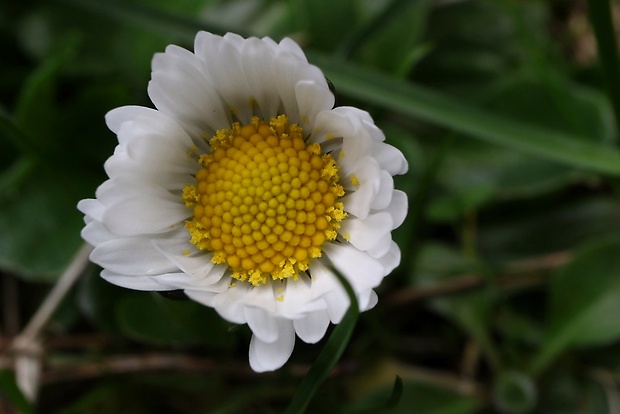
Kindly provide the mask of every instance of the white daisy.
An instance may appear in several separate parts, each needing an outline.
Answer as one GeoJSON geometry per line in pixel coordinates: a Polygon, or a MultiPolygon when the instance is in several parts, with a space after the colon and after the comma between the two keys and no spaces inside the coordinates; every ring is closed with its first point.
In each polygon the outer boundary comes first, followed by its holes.
{"type": "Polygon", "coordinates": [[[102,277],[112,283],[132,289],[160,291],[182,289],[192,299],[213,308],[228,321],[249,326],[253,333],[249,349],[250,365],[257,372],[280,368],[292,354],[296,335],[309,344],[322,339],[330,322],[339,323],[350,303],[347,294],[330,268],[335,267],[352,284],[362,312],[375,306],[377,298],[373,289],[400,263],[400,252],[390,233],[403,222],[408,207],[405,193],[394,189],[392,175],[405,173],[408,165],[401,152],[389,145],[367,112],[351,107],[333,108],[334,98],[320,69],[308,63],[300,47],[290,39],[280,41],[201,32],[196,36],[194,53],[173,45],[154,57],[148,92],[157,110],[135,106],[118,107],[107,114],[106,123],[118,137],[119,145],[104,166],[109,177],[97,190],[95,199],[82,200],[77,207],[86,215],[82,237],[95,247],[90,259],[103,267],[102,277]]]}

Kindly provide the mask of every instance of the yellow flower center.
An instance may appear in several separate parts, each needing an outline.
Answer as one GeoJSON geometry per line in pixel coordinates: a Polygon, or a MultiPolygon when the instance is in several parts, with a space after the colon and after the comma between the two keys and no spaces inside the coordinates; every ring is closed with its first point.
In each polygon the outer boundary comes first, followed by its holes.
{"type": "Polygon", "coordinates": [[[187,206],[193,208],[193,217],[185,223],[196,248],[213,252],[212,261],[217,264],[227,264],[232,271],[232,277],[241,281],[247,281],[256,286],[270,279],[297,278],[299,273],[307,270],[310,260],[321,257],[323,244],[336,238],[340,221],[346,217],[343,204],[337,200],[345,194],[339,182],[338,169],[331,154],[323,154],[320,144],[306,144],[301,126],[289,123],[286,116],[281,115],[268,123],[256,117],[247,125],[233,124],[232,129],[219,130],[210,142],[211,153],[200,155],[199,160],[202,167],[196,174],[196,184],[184,186],[183,199],[187,206]]]}

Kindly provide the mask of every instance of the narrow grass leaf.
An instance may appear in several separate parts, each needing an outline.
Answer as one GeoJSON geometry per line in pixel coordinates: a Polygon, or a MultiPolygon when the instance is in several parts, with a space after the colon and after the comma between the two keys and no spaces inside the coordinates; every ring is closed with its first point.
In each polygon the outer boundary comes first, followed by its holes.
{"type": "Polygon", "coordinates": [[[397,80],[372,70],[341,61],[336,61],[332,57],[308,51],[309,59],[323,69],[327,76],[336,86],[339,93],[358,99],[465,134],[488,142],[524,152],[551,160],[568,164],[574,167],[614,175],[620,175],[620,153],[608,147],[590,142],[577,136],[520,122],[473,107],[457,100],[413,84],[397,80]]]}
{"type": "Polygon", "coordinates": [[[289,406],[284,414],[299,414],[305,411],[320,386],[325,380],[342,355],[348,344],[356,324],[359,313],[359,306],[354,291],[346,279],[338,272],[334,269],[332,269],[345,289],[350,300],[350,305],[341,322],[336,326],[325,345],[319,356],[303,379],[289,406]]]}

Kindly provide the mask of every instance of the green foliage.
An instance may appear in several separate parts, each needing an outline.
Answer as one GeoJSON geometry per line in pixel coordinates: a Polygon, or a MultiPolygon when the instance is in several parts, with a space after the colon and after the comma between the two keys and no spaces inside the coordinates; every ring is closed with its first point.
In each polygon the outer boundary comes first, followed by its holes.
{"type": "MultiPolygon", "coordinates": [[[[344,413],[382,412],[431,414],[510,413],[611,413],[620,388],[620,219],[618,197],[620,186],[618,52],[611,15],[619,10],[617,2],[590,0],[586,11],[579,1],[507,0],[436,1],[218,0],[57,0],[53,2],[0,3],[0,44],[3,48],[0,82],[0,363],[11,360],[8,341],[38,308],[40,300],[64,270],[80,245],[83,219],[75,206],[80,199],[91,197],[105,177],[102,164],[114,151],[115,139],[104,123],[105,112],[124,104],[151,106],[146,91],[152,55],[172,42],[191,49],[196,30],[296,39],[335,85],[338,105],[355,105],[370,112],[390,143],[404,151],[411,169],[395,183],[409,196],[409,216],[393,236],[402,249],[402,263],[378,290],[379,303],[369,316],[351,310],[318,346],[298,343],[290,363],[274,374],[254,375],[247,365],[248,328],[228,325],[211,309],[191,301],[174,301],[158,294],[125,290],[103,281],[94,265],[86,272],[45,333],[44,380],[37,405],[41,412],[78,413],[238,412],[259,413],[339,410],[344,413]],[[175,368],[153,368],[163,358],[182,355],[187,360],[175,368]]],[[[13,406],[26,414],[34,410],[17,388],[14,376],[3,364],[0,373],[0,407],[13,406]]]]}
{"type": "Polygon", "coordinates": [[[14,374],[8,369],[5,368],[0,370],[0,389],[3,393],[0,393],[0,403],[5,397],[15,407],[20,410],[21,413],[26,414],[34,414],[35,412],[34,408],[32,405],[22,393],[17,385],[14,374]]]}

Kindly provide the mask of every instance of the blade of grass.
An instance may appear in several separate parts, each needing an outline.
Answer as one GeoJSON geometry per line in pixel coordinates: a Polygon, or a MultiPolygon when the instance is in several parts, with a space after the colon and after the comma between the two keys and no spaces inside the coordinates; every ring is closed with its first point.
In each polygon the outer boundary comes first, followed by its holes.
{"type": "Polygon", "coordinates": [[[299,386],[290,404],[284,414],[302,414],[306,409],[320,386],[325,380],[342,355],[347,346],[352,334],[358,318],[359,312],[359,306],[354,291],[346,279],[338,272],[334,269],[332,269],[345,289],[350,300],[350,305],[342,320],[333,331],[316,361],[313,364],[299,386]]]}
{"type": "Polygon", "coordinates": [[[616,123],[617,131],[620,131],[620,62],[618,56],[618,47],[616,41],[616,36],[613,25],[611,10],[611,1],[599,0],[588,0],[588,8],[590,20],[597,42],[599,58],[600,62],[607,86],[607,90],[613,106],[616,123]]]}
{"type": "Polygon", "coordinates": [[[370,69],[364,68],[317,53],[308,52],[309,59],[323,69],[326,75],[335,85],[339,93],[398,112],[405,115],[418,118],[435,124],[485,141],[577,167],[612,175],[620,175],[620,153],[608,147],[581,139],[577,136],[520,122],[491,113],[411,83],[400,81],[370,69]]]}

